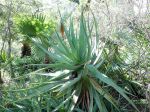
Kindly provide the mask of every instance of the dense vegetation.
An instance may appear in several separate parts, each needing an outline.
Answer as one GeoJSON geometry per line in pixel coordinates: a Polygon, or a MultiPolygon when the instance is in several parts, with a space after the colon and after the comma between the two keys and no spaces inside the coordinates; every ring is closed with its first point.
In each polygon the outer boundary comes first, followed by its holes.
{"type": "Polygon", "coordinates": [[[51,10],[44,12],[43,4],[36,0],[27,1],[15,0],[5,0],[0,3],[0,112],[148,112],[150,109],[150,35],[149,31],[150,27],[149,16],[143,14],[139,19],[125,17],[122,21],[123,16],[119,16],[120,20],[114,21],[115,16],[112,17],[111,12],[109,9],[111,3],[106,1],[96,2],[105,9],[108,14],[105,18],[102,13],[97,12],[96,6],[92,0],[69,0],[67,1],[77,8],[71,12],[63,11],[60,6],[56,13],[51,10]]]}

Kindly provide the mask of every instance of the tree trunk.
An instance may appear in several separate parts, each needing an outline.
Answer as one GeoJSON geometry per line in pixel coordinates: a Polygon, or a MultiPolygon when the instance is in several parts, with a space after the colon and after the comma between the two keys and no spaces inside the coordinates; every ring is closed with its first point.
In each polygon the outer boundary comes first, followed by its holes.
{"type": "MultiPolygon", "coordinates": [[[[14,2],[11,2],[8,7],[8,9],[9,13],[8,11],[7,24],[6,31],[6,35],[5,35],[8,40],[8,59],[12,58],[11,57],[11,52],[12,38],[13,36],[11,31],[12,23],[11,19],[12,15],[12,8],[13,10],[12,3],[14,2]]],[[[9,66],[10,72],[12,79],[14,76],[13,67],[12,66],[12,62],[10,62],[9,66]]]]}
{"type": "MultiPolygon", "coordinates": [[[[44,64],[50,64],[51,61],[47,53],[46,55],[45,53],[44,64]]],[[[53,70],[51,68],[47,68],[46,70],[45,68],[45,72],[51,72],[53,70]]]]}
{"type": "Polygon", "coordinates": [[[31,56],[31,49],[30,45],[26,42],[24,42],[22,47],[21,50],[21,58],[25,57],[26,56],[31,56]]]}
{"type": "MultiPolygon", "coordinates": [[[[12,58],[11,57],[11,49],[12,41],[11,36],[8,41],[8,59],[12,58]]],[[[12,62],[11,61],[9,65],[11,77],[14,78],[15,76],[14,75],[12,62]]]]}
{"type": "Polygon", "coordinates": [[[147,100],[148,102],[148,106],[149,112],[150,112],[150,84],[148,84],[146,95],[147,100]]]}
{"type": "Polygon", "coordinates": [[[0,84],[3,84],[3,82],[1,74],[1,69],[0,71],[0,84]]]}

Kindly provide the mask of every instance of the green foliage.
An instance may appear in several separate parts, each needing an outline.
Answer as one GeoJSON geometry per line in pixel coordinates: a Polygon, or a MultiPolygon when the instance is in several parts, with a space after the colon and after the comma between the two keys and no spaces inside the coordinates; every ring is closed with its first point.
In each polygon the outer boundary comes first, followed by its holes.
{"type": "Polygon", "coordinates": [[[128,27],[121,29],[117,29],[114,34],[113,37],[115,37],[114,40],[119,40],[120,46],[119,44],[120,52],[120,57],[125,60],[124,61],[125,64],[123,66],[127,69],[125,70],[128,78],[129,79],[133,81],[133,80],[138,82],[141,83],[146,84],[144,83],[149,83],[147,76],[149,75],[149,73],[145,71],[149,71],[149,64],[148,64],[150,60],[150,52],[149,54],[150,46],[148,37],[148,33],[146,32],[148,28],[143,25],[143,27],[138,23],[135,21],[131,22],[130,21],[128,27]]]}
{"type": "Polygon", "coordinates": [[[31,15],[33,16],[25,15],[20,17],[20,16],[16,18],[15,19],[16,23],[18,27],[19,32],[24,35],[28,37],[36,37],[41,35],[46,32],[50,35],[54,32],[55,25],[55,21],[52,20],[46,21],[45,18],[46,20],[45,16],[44,16],[41,14],[37,15],[31,15]]]}
{"type": "MultiPolygon", "coordinates": [[[[14,85],[10,88],[6,90],[3,90],[4,94],[3,99],[3,110],[12,111],[60,111],[69,111],[67,112],[76,111],[87,111],[92,112],[99,111],[106,112],[113,111],[111,112],[125,111],[120,104],[121,102],[115,95],[121,94],[135,109],[137,109],[134,104],[126,94],[129,93],[124,88],[131,89],[125,83],[130,83],[125,75],[124,71],[127,67],[123,64],[124,62],[120,57],[118,50],[118,45],[110,41],[107,42],[105,47],[99,50],[99,45],[100,41],[99,36],[97,25],[95,18],[93,23],[86,22],[82,12],[80,19],[80,23],[79,32],[74,29],[73,19],[70,20],[70,25],[68,29],[66,28],[63,20],[60,22],[64,24],[65,37],[57,32],[55,33],[54,38],[49,38],[49,36],[41,35],[39,41],[34,41],[35,45],[42,49],[52,59],[54,63],[46,65],[47,64],[38,64],[43,61],[36,57],[36,56],[19,59],[14,60],[13,63],[15,68],[16,74],[26,74],[14,79],[21,81],[14,85]],[[43,70],[49,68],[53,68],[54,73],[43,73],[43,70]],[[46,68],[38,69],[41,67],[33,68],[36,66],[46,66],[46,68]],[[51,51],[47,50],[48,46],[52,46],[51,51]],[[117,85],[118,82],[121,82],[120,86],[117,85]],[[97,37],[93,38],[94,33],[97,37]],[[31,79],[24,80],[29,77],[31,79]],[[31,71],[36,70],[35,73],[31,71]],[[41,37],[44,36],[44,38],[41,37]],[[116,90],[116,92],[113,91],[116,90]]],[[[40,21],[43,21],[42,17],[40,21]]]]}
{"type": "Polygon", "coordinates": [[[7,53],[3,51],[0,56],[0,63],[1,63],[5,62],[7,58],[6,54],[7,53]]]}
{"type": "MultiPolygon", "coordinates": [[[[18,27],[19,32],[24,36],[24,41],[26,41],[29,37],[33,39],[34,46],[32,46],[33,51],[33,56],[21,58],[15,58],[12,62],[16,76],[12,82],[2,89],[2,96],[0,99],[0,111],[25,112],[29,111],[34,112],[38,111],[41,112],[45,111],[52,112],[56,111],[61,112],[69,112],[73,111],[82,112],[98,112],[96,111],[105,112],[123,112],[128,111],[128,107],[124,106],[130,102],[129,106],[133,110],[138,111],[137,107],[135,105],[131,100],[134,94],[139,97],[137,93],[141,90],[141,85],[133,80],[131,70],[138,71],[139,67],[144,68],[143,62],[139,61],[142,65],[134,67],[136,68],[131,67],[134,66],[133,62],[138,60],[137,52],[138,47],[134,49],[131,48],[135,47],[133,43],[144,42],[143,47],[148,46],[148,42],[144,39],[146,35],[138,28],[132,28],[132,33],[122,31],[115,33],[114,37],[121,38],[121,37],[125,40],[123,44],[127,44],[126,48],[123,47],[117,43],[117,45],[114,41],[108,40],[105,42],[101,40],[99,32],[98,25],[94,16],[92,23],[90,20],[86,20],[82,12],[79,22],[79,27],[75,28],[75,24],[72,17],[70,20],[69,28],[65,23],[64,18],[61,18],[61,23],[64,27],[64,35],[60,34],[59,31],[54,33],[55,25],[55,21],[46,21],[45,16],[41,15],[24,16],[15,18],[15,21],[18,27]],[[43,64],[43,57],[45,57],[45,52],[53,62],[49,64],[43,64]],[[49,68],[53,70],[49,73],[44,71],[49,68]],[[137,40],[133,38],[137,36],[137,40]],[[129,53],[131,53],[131,59],[129,55],[129,53]],[[129,92],[133,94],[131,97],[129,92]],[[106,45],[104,47],[101,43],[106,45]],[[134,53],[131,51],[135,51],[134,53]]],[[[1,63],[10,62],[7,59],[6,53],[2,53],[0,59],[1,63]]],[[[1,90],[0,95],[1,96],[1,90]]]]}
{"type": "Polygon", "coordinates": [[[34,55],[31,56],[29,58],[29,56],[22,58],[19,57],[14,59],[12,62],[14,69],[16,77],[18,76],[22,76],[27,74],[40,68],[36,67],[38,66],[34,66],[34,64],[40,64],[42,61],[43,60],[38,57],[34,55]]]}
{"type": "MultiPolygon", "coordinates": [[[[69,30],[65,27],[64,26],[65,31],[65,35],[63,38],[57,31],[54,39],[50,42],[52,46],[54,52],[50,52],[45,49],[42,45],[42,44],[36,42],[34,43],[38,46],[49,55],[51,59],[53,59],[55,63],[54,64],[50,64],[49,67],[51,67],[56,70],[56,75],[58,71],[59,72],[61,73],[57,75],[56,76],[54,72],[51,78],[49,86],[52,84],[54,86],[49,89],[46,90],[48,91],[55,92],[57,93],[55,97],[58,98],[65,97],[64,101],[58,106],[53,111],[57,110],[63,106],[67,109],[68,112],[75,110],[77,108],[81,109],[84,111],[88,111],[93,112],[93,110],[98,111],[115,111],[115,112],[120,110],[117,105],[118,105],[116,100],[115,99],[109,92],[107,87],[104,87],[107,85],[111,87],[117,91],[119,93],[136,109],[137,109],[133,102],[128,97],[126,94],[127,92],[116,84],[114,81],[105,74],[101,73],[97,68],[102,65],[101,64],[101,51],[104,49],[99,49],[99,37],[96,20],[94,18],[94,23],[90,24],[88,20],[88,22],[86,22],[82,12],[80,19],[79,35],[74,28],[73,20],[71,18],[69,30]],[[92,37],[93,33],[93,29],[95,30],[96,34],[96,38],[92,37]],[[68,71],[69,72],[65,73],[67,69],[68,71]],[[95,44],[94,42],[93,44],[94,40],[95,38],[95,44]]],[[[42,92],[46,92],[43,85],[43,90],[38,90],[42,92]]],[[[47,74],[47,76],[51,76],[51,74],[47,74]]]]}
{"type": "Polygon", "coordinates": [[[9,66],[9,64],[13,59],[13,58],[12,56],[9,60],[5,51],[2,51],[0,55],[0,67],[3,68],[5,68],[8,64],[9,66]]]}

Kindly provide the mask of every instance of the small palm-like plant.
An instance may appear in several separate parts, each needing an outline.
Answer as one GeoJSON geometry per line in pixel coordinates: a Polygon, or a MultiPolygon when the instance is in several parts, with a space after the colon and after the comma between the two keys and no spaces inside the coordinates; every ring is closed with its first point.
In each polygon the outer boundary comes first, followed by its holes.
{"type": "Polygon", "coordinates": [[[57,72],[53,73],[46,74],[44,75],[51,76],[50,83],[43,86],[43,88],[39,90],[39,94],[50,90],[56,98],[64,98],[63,102],[59,105],[52,111],[56,111],[60,108],[65,108],[69,112],[73,111],[86,112],[98,112],[96,111],[105,112],[116,112],[121,110],[118,106],[118,102],[113,98],[109,92],[108,88],[112,88],[120,94],[138,111],[138,110],[132,101],[128,98],[126,91],[120,87],[109,77],[98,70],[102,64],[101,54],[103,49],[99,48],[100,44],[97,24],[95,18],[93,22],[94,23],[86,22],[82,11],[80,21],[79,34],[74,28],[74,24],[72,18],[70,21],[70,25],[68,30],[64,25],[64,36],[56,32],[55,39],[49,42],[52,47],[52,52],[48,51],[39,43],[35,42],[37,46],[44,50],[55,63],[46,66],[51,67],[57,72]],[[93,33],[95,33],[95,37],[93,37],[93,33]]]}
{"type": "Polygon", "coordinates": [[[38,15],[26,16],[25,18],[25,16],[22,18],[16,19],[16,23],[18,27],[19,32],[23,35],[23,36],[22,40],[23,38],[22,44],[23,44],[21,56],[23,57],[26,56],[30,56],[31,54],[31,49],[30,42],[31,44],[30,39],[33,38],[40,38],[41,34],[44,38],[43,33],[45,33],[46,32],[50,34],[50,35],[54,32],[55,24],[53,20],[51,20],[47,22],[46,21],[45,19],[47,18],[41,14],[36,14],[38,15]]]}

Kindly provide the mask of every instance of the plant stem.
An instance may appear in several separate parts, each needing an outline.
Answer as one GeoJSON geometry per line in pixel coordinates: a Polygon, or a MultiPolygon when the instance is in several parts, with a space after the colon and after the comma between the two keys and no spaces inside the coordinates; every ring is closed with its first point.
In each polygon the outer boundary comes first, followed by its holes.
{"type": "Polygon", "coordinates": [[[0,84],[3,84],[2,76],[1,73],[1,69],[0,71],[0,84]]]}
{"type": "MultiPolygon", "coordinates": [[[[11,10],[12,12],[12,2],[11,2],[8,8],[9,8],[8,12],[9,10],[8,14],[7,21],[7,28],[6,33],[8,40],[8,59],[12,58],[11,57],[11,53],[12,49],[11,51],[12,39],[11,26],[11,19],[10,21],[12,14],[11,10]]],[[[14,76],[12,64],[12,63],[11,61],[9,65],[11,77],[13,78],[14,76]]]]}

